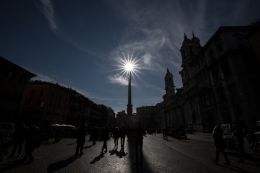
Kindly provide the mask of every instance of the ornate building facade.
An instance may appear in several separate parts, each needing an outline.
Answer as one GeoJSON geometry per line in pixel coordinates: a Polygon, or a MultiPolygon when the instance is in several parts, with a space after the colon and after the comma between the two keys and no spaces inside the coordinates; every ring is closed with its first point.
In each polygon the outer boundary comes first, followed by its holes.
{"type": "Polygon", "coordinates": [[[163,97],[163,102],[160,110],[153,107],[153,114],[163,115],[164,119],[163,127],[176,129],[181,128],[191,128],[194,130],[210,132],[215,125],[219,123],[223,123],[233,125],[239,122],[243,122],[249,132],[255,130],[256,121],[260,121],[260,75],[260,46],[260,24],[246,26],[230,26],[220,27],[212,37],[208,40],[204,46],[201,46],[199,38],[192,34],[192,38],[188,38],[185,33],[182,45],[180,49],[182,61],[180,74],[182,79],[183,86],[179,89],[175,89],[173,77],[168,68],[165,77],[165,89],[166,93],[163,97]]]}
{"type": "Polygon", "coordinates": [[[259,100],[260,96],[259,89],[260,77],[259,79],[260,70],[259,55],[255,47],[259,46],[259,25],[254,26],[250,26],[220,27],[216,32],[202,48],[200,41],[194,34],[190,40],[185,34],[184,39],[180,50],[182,58],[182,69],[180,72],[183,84],[182,88],[178,90],[174,97],[170,100],[164,99],[166,114],[166,118],[170,119],[165,121],[176,127],[174,121],[177,121],[177,124],[184,124],[185,128],[192,126],[193,129],[201,131],[211,131],[215,124],[220,123],[225,123],[233,125],[238,122],[243,121],[248,131],[254,131],[256,121],[260,119],[259,100]],[[167,117],[168,108],[172,113],[170,118],[167,117]],[[182,114],[184,120],[180,121],[179,118],[182,114]],[[176,119],[171,122],[171,118],[176,119]],[[177,111],[179,107],[179,114],[177,111]]]}

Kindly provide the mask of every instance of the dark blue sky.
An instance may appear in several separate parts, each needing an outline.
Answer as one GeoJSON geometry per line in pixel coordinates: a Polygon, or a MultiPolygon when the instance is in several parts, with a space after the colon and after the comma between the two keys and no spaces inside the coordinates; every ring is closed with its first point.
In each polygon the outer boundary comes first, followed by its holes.
{"type": "Polygon", "coordinates": [[[133,96],[133,102],[134,108],[139,106],[152,105],[161,101],[164,93],[164,77],[167,66],[173,73],[176,87],[181,87],[181,80],[179,74],[181,61],[179,51],[184,31],[189,37],[193,31],[201,40],[202,46],[212,36],[219,26],[228,25],[246,25],[260,19],[260,1],[255,0],[158,0],[59,0],[0,0],[0,55],[38,75],[39,79],[55,82],[76,89],[97,103],[111,106],[116,112],[127,108],[127,88],[125,80],[120,76],[116,66],[123,55],[132,55],[139,60],[141,67],[139,75],[134,77],[133,96]]]}

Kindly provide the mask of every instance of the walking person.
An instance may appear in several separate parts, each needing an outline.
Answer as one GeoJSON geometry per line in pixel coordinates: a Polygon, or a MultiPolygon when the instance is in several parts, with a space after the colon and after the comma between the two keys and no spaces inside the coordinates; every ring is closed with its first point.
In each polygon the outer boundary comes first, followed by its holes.
{"type": "Polygon", "coordinates": [[[82,124],[77,130],[77,140],[76,153],[75,152],[76,157],[80,153],[81,156],[83,154],[83,150],[85,142],[85,130],[86,128],[84,124],[82,124]]]}
{"type": "Polygon", "coordinates": [[[236,122],[235,135],[237,139],[238,145],[239,148],[240,158],[238,162],[244,162],[245,155],[244,146],[244,137],[245,129],[242,121],[237,123],[236,122]]]}
{"type": "Polygon", "coordinates": [[[224,164],[230,165],[230,162],[224,150],[225,150],[226,146],[225,142],[223,138],[223,132],[220,125],[216,125],[213,130],[212,136],[213,136],[216,149],[216,159],[212,162],[217,163],[218,163],[219,159],[219,154],[222,153],[226,161],[226,163],[224,164]]]}
{"type": "Polygon", "coordinates": [[[94,146],[95,144],[96,146],[96,142],[97,130],[94,126],[91,131],[91,138],[94,146]]]}
{"type": "Polygon", "coordinates": [[[143,150],[142,152],[143,144],[143,140],[144,130],[143,130],[140,122],[139,121],[138,126],[135,130],[135,147],[136,163],[135,161],[136,165],[138,163],[142,163],[143,159],[143,150]]]}
{"type": "Polygon", "coordinates": [[[112,136],[113,134],[114,144],[114,150],[117,150],[118,146],[119,133],[119,129],[120,128],[116,127],[114,129],[113,127],[112,136]]]}
{"type": "Polygon", "coordinates": [[[10,157],[13,157],[16,153],[17,150],[18,152],[18,158],[21,155],[23,143],[25,138],[25,125],[22,123],[17,123],[15,127],[15,130],[13,138],[13,147],[10,157]]]}
{"type": "Polygon", "coordinates": [[[104,127],[103,130],[102,135],[103,145],[101,150],[101,154],[103,154],[107,152],[107,141],[109,137],[109,131],[107,127],[104,127]]]}
{"type": "Polygon", "coordinates": [[[168,140],[168,138],[167,129],[165,127],[163,130],[163,139],[168,140]]]}
{"type": "Polygon", "coordinates": [[[124,152],[125,139],[126,135],[126,128],[125,127],[121,127],[120,130],[120,135],[121,149],[121,150],[119,151],[124,152]]]}
{"type": "Polygon", "coordinates": [[[27,159],[28,158],[29,158],[29,162],[27,163],[30,163],[34,161],[34,158],[32,154],[35,148],[38,148],[40,145],[39,133],[39,129],[35,126],[31,125],[29,125],[27,129],[26,127],[25,136],[25,156],[23,158],[24,163],[27,159]]]}

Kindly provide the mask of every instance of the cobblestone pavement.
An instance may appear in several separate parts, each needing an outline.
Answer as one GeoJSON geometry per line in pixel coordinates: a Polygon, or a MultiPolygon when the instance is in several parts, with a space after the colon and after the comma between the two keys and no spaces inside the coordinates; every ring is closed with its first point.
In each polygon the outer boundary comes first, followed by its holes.
{"type": "MultiPolygon", "coordinates": [[[[161,135],[154,136],[150,136],[144,137],[144,144],[143,149],[144,157],[142,165],[134,163],[134,153],[126,142],[125,155],[122,156],[108,152],[102,156],[100,153],[102,145],[102,142],[97,142],[97,144],[92,146],[90,142],[85,143],[84,155],[77,157],[74,156],[76,143],[75,144],[76,139],[64,139],[58,143],[42,145],[39,149],[36,149],[34,153],[35,161],[30,164],[26,164],[22,163],[18,160],[10,159],[5,159],[0,165],[0,172],[12,172],[16,173],[23,172],[34,172],[38,173],[45,172],[91,172],[121,172],[125,173],[140,172],[153,172],[186,173],[215,173],[219,172],[223,173],[248,172],[260,172],[260,160],[246,160],[243,164],[237,162],[238,158],[230,156],[231,162],[231,166],[224,165],[224,160],[222,156],[218,165],[212,163],[215,153],[213,144],[208,142],[204,142],[200,140],[179,140],[171,138],[163,141],[161,135]]],[[[108,144],[109,151],[113,148],[113,141],[109,139],[108,144]]]]}

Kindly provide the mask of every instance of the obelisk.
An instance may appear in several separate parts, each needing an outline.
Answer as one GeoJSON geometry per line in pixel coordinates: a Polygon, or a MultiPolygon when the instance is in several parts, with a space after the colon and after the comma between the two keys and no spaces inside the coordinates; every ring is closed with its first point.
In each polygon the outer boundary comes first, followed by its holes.
{"type": "Polygon", "coordinates": [[[132,105],[131,96],[132,98],[131,91],[131,77],[132,75],[130,70],[129,74],[128,89],[128,100],[127,111],[127,115],[130,116],[132,115],[132,105]]]}

